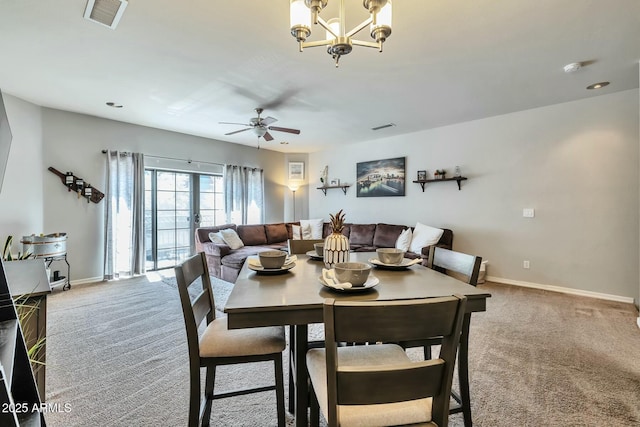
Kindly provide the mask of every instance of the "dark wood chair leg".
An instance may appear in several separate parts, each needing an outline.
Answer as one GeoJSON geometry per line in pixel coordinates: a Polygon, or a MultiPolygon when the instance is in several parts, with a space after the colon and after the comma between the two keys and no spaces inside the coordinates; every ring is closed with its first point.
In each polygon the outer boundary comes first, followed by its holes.
{"type": "Polygon", "coordinates": [[[210,422],[212,405],[214,393],[215,375],[216,366],[210,366],[206,368],[205,381],[205,391],[204,396],[205,402],[202,417],[202,426],[205,427],[209,426],[210,422]]]}
{"type": "Polygon", "coordinates": [[[283,369],[282,354],[276,354],[274,359],[275,371],[276,396],[277,402],[277,407],[278,427],[285,427],[285,413],[284,392],[283,369]]]}
{"type": "Polygon", "coordinates": [[[319,403],[316,395],[312,385],[310,388],[310,423],[311,427],[319,427],[319,403]]]}
{"type": "Polygon", "coordinates": [[[200,423],[200,407],[201,403],[200,382],[200,369],[199,365],[190,365],[190,389],[188,421],[188,427],[199,427],[200,423]]]}
{"type": "Polygon", "coordinates": [[[306,356],[308,337],[308,329],[307,325],[295,325],[295,368],[296,388],[295,393],[296,397],[295,402],[295,415],[296,427],[308,427],[307,415],[308,401],[308,376],[306,364],[306,356]]]}
{"type": "Polygon", "coordinates": [[[464,316],[460,343],[458,355],[458,369],[461,403],[465,427],[472,427],[472,421],[470,401],[469,370],[468,369],[468,347],[469,341],[470,313],[466,313],[464,316]]]}
{"type": "Polygon", "coordinates": [[[432,357],[432,352],[431,347],[430,345],[426,345],[423,347],[424,359],[425,360],[430,360],[432,357]]]}
{"type": "Polygon", "coordinates": [[[295,368],[295,326],[289,326],[289,367],[288,371],[289,377],[288,389],[289,395],[288,410],[291,414],[295,414],[295,380],[294,376],[295,368]]]}

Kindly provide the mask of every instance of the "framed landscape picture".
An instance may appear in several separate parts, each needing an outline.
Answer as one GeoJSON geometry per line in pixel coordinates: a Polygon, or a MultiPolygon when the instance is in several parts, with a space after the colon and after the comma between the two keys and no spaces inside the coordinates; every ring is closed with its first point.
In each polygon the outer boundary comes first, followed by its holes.
{"type": "Polygon", "coordinates": [[[405,196],[405,157],[395,158],[357,163],[356,171],[357,179],[357,197],[377,197],[400,196],[405,196]]]}

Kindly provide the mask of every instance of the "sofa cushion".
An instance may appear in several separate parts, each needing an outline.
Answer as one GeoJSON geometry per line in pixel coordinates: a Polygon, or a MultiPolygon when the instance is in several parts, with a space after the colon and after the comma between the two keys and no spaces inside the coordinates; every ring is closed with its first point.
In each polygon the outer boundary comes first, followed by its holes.
{"type": "Polygon", "coordinates": [[[267,238],[264,225],[260,224],[256,225],[242,225],[238,226],[237,231],[245,246],[251,246],[262,245],[267,244],[267,238]]]}
{"type": "Polygon", "coordinates": [[[396,242],[395,247],[402,250],[406,252],[409,251],[410,245],[412,238],[412,232],[411,228],[408,228],[401,232],[401,233],[396,242]]]}
{"type": "Polygon", "coordinates": [[[293,233],[293,226],[295,225],[299,227],[301,223],[297,222],[290,222],[292,223],[287,223],[285,224],[287,229],[288,237],[288,239],[290,239],[294,238],[293,233]]]}
{"type": "Polygon", "coordinates": [[[312,239],[318,239],[322,238],[323,228],[323,219],[310,219],[308,220],[300,220],[300,223],[302,231],[303,239],[307,240],[312,239]]]}
{"type": "Polygon", "coordinates": [[[222,238],[226,244],[230,249],[234,250],[244,247],[244,243],[239,236],[235,230],[231,229],[225,229],[220,231],[222,238]]]}
{"type": "Polygon", "coordinates": [[[221,265],[239,270],[240,270],[245,261],[247,257],[251,255],[255,255],[261,252],[268,251],[272,251],[273,248],[261,246],[246,246],[237,250],[236,250],[225,256],[221,260],[221,265]]]}
{"type": "Polygon", "coordinates": [[[402,232],[406,227],[401,225],[394,225],[388,224],[380,223],[376,225],[373,241],[373,246],[380,248],[395,248],[396,243],[398,238],[402,232]]]}
{"type": "Polygon", "coordinates": [[[226,243],[223,238],[220,232],[210,232],[208,236],[210,241],[213,243],[223,245],[227,244],[226,243]]]}
{"type": "Polygon", "coordinates": [[[350,227],[350,232],[349,239],[350,243],[356,245],[373,246],[373,241],[376,225],[377,224],[352,224],[350,227]]]}
{"type": "MultiPolygon", "coordinates": [[[[331,234],[332,234],[332,228],[330,223],[326,222],[323,225],[323,238],[325,238],[331,234]]],[[[344,224],[344,227],[342,231],[342,234],[348,237],[350,236],[350,225],[352,224],[344,224]]]]}
{"type": "Polygon", "coordinates": [[[214,232],[212,233],[218,232],[223,229],[231,228],[236,230],[236,224],[224,224],[224,225],[209,227],[197,228],[196,232],[199,242],[208,242],[210,241],[209,237],[209,233],[214,232]]]}
{"type": "Polygon", "coordinates": [[[268,244],[276,243],[281,242],[287,241],[289,237],[288,235],[287,228],[284,223],[278,223],[276,224],[266,224],[264,227],[268,244]]]}
{"type": "Polygon", "coordinates": [[[437,228],[431,227],[418,222],[415,227],[413,232],[412,241],[410,246],[410,250],[416,253],[420,253],[423,247],[428,246],[434,245],[438,243],[444,232],[444,230],[437,228]]]}

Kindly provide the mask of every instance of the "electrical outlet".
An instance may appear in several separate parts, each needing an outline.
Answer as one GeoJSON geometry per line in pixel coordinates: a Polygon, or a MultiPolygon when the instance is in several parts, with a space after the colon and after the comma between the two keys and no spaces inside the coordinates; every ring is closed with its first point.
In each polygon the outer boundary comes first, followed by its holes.
{"type": "Polygon", "coordinates": [[[530,261],[528,260],[524,260],[523,263],[523,268],[525,269],[529,269],[530,267],[530,261]]]}
{"type": "Polygon", "coordinates": [[[523,211],[523,217],[529,218],[533,218],[535,216],[535,212],[534,208],[524,208],[523,211]]]}

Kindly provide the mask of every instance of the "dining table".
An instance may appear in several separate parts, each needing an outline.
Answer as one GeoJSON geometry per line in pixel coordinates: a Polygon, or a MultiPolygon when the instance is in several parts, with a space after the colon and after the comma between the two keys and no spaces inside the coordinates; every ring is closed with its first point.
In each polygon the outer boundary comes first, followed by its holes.
{"type": "Polygon", "coordinates": [[[328,298],[339,300],[389,300],[437,297],[461,294],[467,297],[466,309],[458,354],[458,369],[460,376],[460,392],[462,410],[466,427],[471,427],[470,395],[468,380],[468,337],[472,313],[486,311],[486,301],[491,295],[483,289],[468,284],[456,278],[418,264],[405,267],[397,267],[378,265],[375,252],[351,252],[349,261],[373,264],[370,275],[377,279],[377,285],[364,290],[338,290],[325,286],[322,279],[322,270],[325,266],[321,258],[304,254],[296,255],[295,265],[276,271],[261,270],[248,261],[244,263],[224,309],[228,319],[228,327],[232,329],[283,325],[290,327],[290,359],[289,410],[294,414],[296,426],[308,426],[307,409],[309,404],[306,359],[308,347],[308,325],[323,323],[323,302],[328,298]]]}

